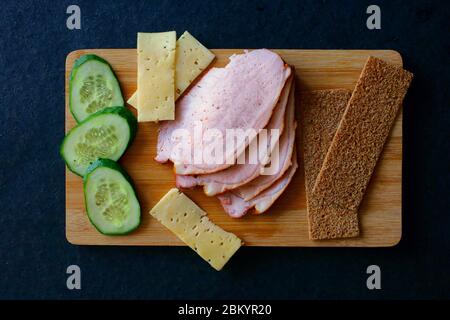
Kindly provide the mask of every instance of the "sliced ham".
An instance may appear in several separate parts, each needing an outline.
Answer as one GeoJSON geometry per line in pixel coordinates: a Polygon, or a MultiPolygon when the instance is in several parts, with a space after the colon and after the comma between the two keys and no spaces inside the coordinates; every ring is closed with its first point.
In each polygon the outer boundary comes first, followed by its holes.
{"type": "MultiPolygon", "coordinates": [[[[264,128],[268,124],[286,81],[291,74],[291,70],[282,60],[278,54],[265,49],[259,49],[239,55],[232,55],[226,68],[213,68],[177,103],[175,121],[164,121],[160,127],[156,160],[163,163],[169,160],[173,162],[176,174],[204,174],[220,171],[234,164],[230,159],[234,159],[240,155],[251,141],[245,139],[236,144],[232,150],[224,150],[223,161],[219,164],[194,161],[194,148],[200,144],[202,139],[194,135],[194,127],[201,122],[203,132],[208,129],[217,129],[225,138],[227,129],[253,129],[257,131],[264,128]],[[183,129],[190,134],[190,142],[185,139],[180,143],[180,138],[173,140],[172,135],[178,129],[183,129]]],[[[208,149],[224,148],[222,140],[216,139],[209,143],[208,149]]]]}
{"type": "MultiPolygon", "coordinates": [[[[292,84],[292,76],[287,82],[271,118],[266,128],[268,131],[268,147],[262,150],[260,154],[263,158],[263,162],[252,164],[248,163],[244,164],[237,164],[224,170],[209,174],[195,176],[185,175],[176,175],[176,183],[179,188],[191,188],[200,185],[202,185],[206,194],[210,196],[216,195],[225,191],[237,188],[253,180],[261,174],[261,169],[266,165],[269,160],[269,153],[274,150],[272,146],[278,144],[278,156],[280,159],[279,164],[284,165],[285,161],[290,163],[292,148],[289,155],[289,145],[292,139],[292,145],[295,138],[292,132],[294,121],[294,106],[292,84]],[[274,140],[275,137],[270,135],[271,129],[278,129],[281,136],[279,142],[274,140]],[[284,133],[285,122],[288,123],[288,133],[284,133]],[[285,110],[288,104],[288,111],[285,110]],[[283,158],[287,158],[287,161],[283,158]]],[[[276,173],[280,177],[279,171],[283,170],[280,166],[276,173]]],[[[262,182],[268,182],[264,178],[262,182]]],[[[250,152],[248,147],[247,151],[250,152]]]]}
{"type": "Polygon", "coordinates": [[[264,212],[270,208],[271,206],[279,197],[287,187],[295,173],[298,167],[297,160],[297,155],[294,148],[294,151],[292,157],[292,164],[282,177],[269,187],[257,196],[252,199],[247,201],[231,191],[225,193],[217,196],[226,212],[233,218],[239,218],[245,215],[250,209],[255,208],[255,213],[259,214],[264,212]]]}
{"type": "Polygon", "coordinates": [[[292,163],[291,161],[295,143],[295,131],[298,123],[295,120],[295,106],[294,91],[292,88],[286,112],[285,129],[279,141],[279,159],[277,169],[272,174],[260,175],[247,183],[233,190],[233,192],[245,200],[249,200],[255,197],[274,183],[288,170],[292,163]]]}

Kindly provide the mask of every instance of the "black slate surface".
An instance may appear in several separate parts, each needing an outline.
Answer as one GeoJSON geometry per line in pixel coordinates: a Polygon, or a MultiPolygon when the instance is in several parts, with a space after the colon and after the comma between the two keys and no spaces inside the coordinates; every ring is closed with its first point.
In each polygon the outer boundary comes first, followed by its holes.
{"type": "Polygon", "coordinates": [[[373,1],[57,1],[7,1],[0,8],[0,81],[1,85],[0,158],[0,298],[12,299],[77,298],[193,298],[276,298],[335,299],[450,298],[450,271],[449,142],[450,138],[449,73],[450,53],[449,28],[450,10],[448,1],[377,1],[382,13],[382,30],[369,31],[366,27],[366,9],[373,1]],[[210,48],[250,48],[395,49],[403,55],[405,67],[416,75],[404,105],[403,215],[404,219],[403,239],[397,247],[380,249],[242,248],[222,272],[216,272],[187,248],[139,247],[82,247],[70,245],[65,239],[64,166],[57,150],[64,134],[64,67],[66,55],[73,50],[83,48],[131,48],[136,46],[136,32],[173,30],[179,33],[188,30],[210,48]],[[66,287],[66,267],[72,264],[80,265],[82,272],[82,291],[69,291],[66,287]],[[69,31],[66,27],[66,7],[71,4],[80,5],[82,17],[82,30],[69,31]],[[372,264],[380,265],[382,272],[382,289],[370,291],[366,288],[366,267],[372,264]]]}

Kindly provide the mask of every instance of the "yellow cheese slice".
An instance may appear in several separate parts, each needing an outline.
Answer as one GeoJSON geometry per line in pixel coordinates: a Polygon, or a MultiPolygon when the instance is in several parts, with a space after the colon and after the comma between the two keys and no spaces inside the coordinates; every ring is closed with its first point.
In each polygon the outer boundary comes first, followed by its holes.
{"type": "Polygon", "coordinates": [[[137,91],[135,91],[132,95],[127,101],[127,103],[137,109],[137,91]]]}
{"type": "Polygon", "coordinates": [[[206,217],[206,213],[184,194],[174,187],[160,200],[149,213],[176,235],[191,248],[195,251],[216,270],[220,271],[234,253],[241,247],[242,241],[235,235],[225,231],[218,226],[214,224],[206,217]]]}
{"type": "MultiPolygon", "coordinates": [[[[186,30],[180,37],[176,43],[175,83],[175,101],[202,72],[214,60],[215,56],[212,52],[205,47],[186,30]]],[[[137,90],[129,99],[127,102],[134,107],[137,108],[137,90]]]]}
{"type": "Polygon", "coordinates": [[[215,56],[212,52],[205,47],[186,30],[180,37],[177,42],[176,73],[175,77],[176,79],[176,90],[175,95],[177,99],[202,72],[214,60],[215,56]]]}
{"type": "Polygon", "coordinates": [[[170,32],[154,33],[138,33],[138,79],[137,83],[139,88],[137,96],[138,121],[148,121],[173,120],[175,116],[174,101],[175,55],[176,57],[176,34],[174,30],[170,32]]]}

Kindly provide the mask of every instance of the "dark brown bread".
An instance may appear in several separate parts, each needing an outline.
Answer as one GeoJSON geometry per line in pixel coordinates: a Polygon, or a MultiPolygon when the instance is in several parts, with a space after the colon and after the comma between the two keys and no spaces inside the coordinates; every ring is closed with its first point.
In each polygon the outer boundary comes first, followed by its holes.
{"type": "MultiPolygon", "coordinates": [[[[352,91],[344,89],[336,89],[332,90],[320,90],[305,93],[302,99],[302,118],[303,157],[305,173],[305,180],[307,203],[314,186],[317,177],[321,169],[323,162],[351,95],[352,91]]],[[[317,227],[323,225],[328,227],[332,226],[332,230],[324,230],[324,232],[335,232],[335,230],[353,230],[358,228],[358,218],[356,213],[347,215],[343,217],[339,216],[332,210],[311,208],[308,203],[307,207],[310,230],[310,235],[317,233],[317,227]],[[320,224],[314,223],[321,215],[320,224]]]]}
{"type": "Polygon", "coordinates": [[[302,119],[303,156],[305,175],[306,195],[307,199],[311,193],[327,152],[346,107],[351,94],[351,90],[343,89],[332,89],[330,90],[320,90],[303,93],[301,101],[302,119]]]}
{"type": "Polygon", "coordinates": [[[358,224],[353,222],[353,217],[357,215],[357,211],[396,116],[412,79],[413,75],[400,67],[389,64],[377,58],[369,57],[365,65],[346,108],[344,114],[324,160],[308,202],[310,209],[310,238],[315,239],[323,239],[359,236],[359,229],[358,224]]]}

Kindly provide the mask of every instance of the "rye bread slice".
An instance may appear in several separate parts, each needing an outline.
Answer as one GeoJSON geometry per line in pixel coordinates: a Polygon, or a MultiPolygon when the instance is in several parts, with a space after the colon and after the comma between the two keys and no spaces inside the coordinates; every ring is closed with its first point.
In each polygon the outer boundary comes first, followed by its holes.
{"type": "Polygon", "coordinates": [[[332,89],[328,90],[320,90],[305,92],[302,96],[301,102],[302,137],[303,141],[302,145],[305,176],[306,196],[308,200],[311,193],[327,152],[346,107],[352,91],[345,89],[332,89]]]}
{"type": "Polygon", "coordinates": [[[310,208],[308,199],[309,199],[317,177],[321,169],[323,162],[351,95],[353,91],[345,89],[333,89],[329,90],[321,90],[306,92],[302,98],[302,140],[304,168],[308,218],[310,226],[310,235],[311,233],[311,220],[314,220],[315,216],[322,213],[327,221],[324,225],[333,225],[333,220],[341,224],[334,227],[341,229],[353,229],[353,225],[358,225],[357,214],[348,215],[343,219],[336,218],[333,212],[325,209],[316,209],[310,208]]]}
{"type": "Polygon", "coordinates": [[[357,212],[374,169],[411,81],[414,75],[398,66],[389,64],[378,58],[369,57],[358,80],[327,153],[308,200],[309,208],[310,239],[326,239],[359,236],[359,228],[357,218],[357,212]]]}

